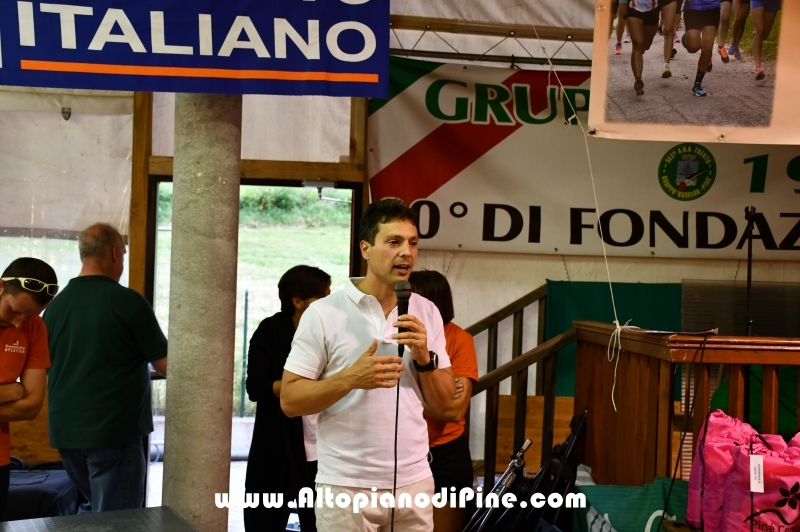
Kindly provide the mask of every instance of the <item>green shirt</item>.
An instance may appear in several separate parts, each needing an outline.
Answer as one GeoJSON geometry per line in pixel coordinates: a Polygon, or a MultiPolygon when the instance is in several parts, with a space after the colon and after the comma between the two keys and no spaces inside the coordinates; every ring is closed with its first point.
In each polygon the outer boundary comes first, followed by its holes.
{"type": "Polygon", "coordinates": [[[48,409],[51,446],[55,448],[84,448],[119,447],[133,443],[153,431],[148,363],[167,356],[167,341],[159,326],[151,305],[138,293],[105,276],[84,276],[72,279],[50,304],[43,317],[47,326],[52,365],[48,372],[48,409]]]}

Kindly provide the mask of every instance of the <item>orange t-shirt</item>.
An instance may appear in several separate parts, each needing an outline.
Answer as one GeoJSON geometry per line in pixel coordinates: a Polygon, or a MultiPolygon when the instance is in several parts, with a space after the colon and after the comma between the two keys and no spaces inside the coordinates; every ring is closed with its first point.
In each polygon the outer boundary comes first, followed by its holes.
{"type": "MultiPolygon", "coordinates": [[[[477,357],[472,336],[454,323],[450,322],[444,328],[447,353],[451,362],[451,368],[454,376],[471,379],[475,383],[478,379],[477,357]]],[[[462,435],[466,422],[466,418],[458,422],[448,422],[432,419],[426,417],[428,427],[429,447],[435,447],[450,442],[462,435]]]]}
{"type": "MultiPolygon", "coordinates": [[[[19,329],[13,327],[5,328],[0,328],[0,384],[6,384],[16,382],[24,369],[45,369],[50,367],[50,359],[46,327],[41,317],[37,316],[27,319],[19,329]]],[[[10,438],[8,422],[0,422],[0,467],[10,464],[10,438]]]]}

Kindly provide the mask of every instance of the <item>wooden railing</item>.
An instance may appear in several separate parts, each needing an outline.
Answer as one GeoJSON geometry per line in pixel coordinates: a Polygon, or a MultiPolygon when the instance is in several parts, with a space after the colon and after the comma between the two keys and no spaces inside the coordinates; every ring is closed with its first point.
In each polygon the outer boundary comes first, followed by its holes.
{"type": "MultiPolygon", "coordinates": [[[[776,433],[779,401],[777,371],[779,365],[800,365],[800,339],[743,337],[695,336],[675,334],[655,334],[625,329],[620,335],[621,350],[609,360],[608,347],[615,327],[607,324],[575,321],[573,325],[578,339],[574,412],[588,411],[585,442],[579,450],[580,459],[591,467],[594,480],[599,484],[636,485],[652,482],[655,476],[670,476],[672,472],[672,434],[675,429],[673,394],[676,364],[694,364],[695,390],[694,409],[690,425],[695,442],[710,408],[711,366],[727,364],[730,384],[727,413],[742,420],[744,412],[745,365],[763,364],[762,411],[762,433],[776,433]]],[[[800,405],[791,405],[800,410],[800,405]]]]}
{"type": "MultiPolygon", "coordinates": [[[[585,440],[579,446],[579,460],[593,468],[593,479],[599,484],[636,485],[652,482],[656,476],[671,476],[674,468],[673,431],[686,428],[692,432],[694,443],[710,408],[711,368],[715,365],[726,364],[729,381],[728,414],[743,420],[745,411],[745,378],[749,364],[763,364],[762,408],[762,433],[776,433],[778,428],[778,365],[800,365],[800,339],[685,335],[625,329],[620,334],[618,352],[609,351],[614,325],[576,320],[572,328],[547,341],[543,342],[547,289],[544,285],[467,329],[473,335],[488,330],[488,370],[473,388],[473,396],[486,392],[484,467],[486,485],[490,485],[496,471],[497,441],[500,397],[499,384],[506,379],[515,378],[514,448],[518,450],[524,440],[527,402],[527,370],[533,364],[538,364],[537,380],[541,379],[541,392],[544,397],[542,424],[542,461],[546,459],[552,448],[555,405],[556,362],[559,350],[577,340],[574,413],[588,410],[585,440]],[[683,417],[675,414],[675,372],[677,364],[692,365],[695,382],[693,400],[687,400],[683,417]],[[524,308],[539,301],[539,341],[537,347],[525,353],[521,352],[524,308]],[[497,368],[498,323],[513,316],[512,360],[497,368]],[[689,420],[690,404],[694,404],[693,414],[689,420]]],[[[800,432],[800,404],[798,400],[798,425],[800,432]]]]}
{"type": "Polygon", "coordinates": [[[537,363],[537,394],[544,394],[544,408],[542,424],[542,456],[544,460],[552,450],[555,406],[556,357],[559,349],[575,341],[576,337],[573,328],[544,343],[547,296],[547,286],[543,285],[466,329],[473,336],[488,330],[487,363],[487,372],[473,388],[472,396],[486,392],[484,455],[484,478],[487,486],[491,486],[496,470],[497,443],[500,399],[499,386],[502,381],[513,377],[512,393],[515,397],[514,432],[514,449],[519,449],[525,441],[528,380],[528,367],[537,363]],[[524,308],[538,302],[538,346],[522,354],[524,308]],[[512,343],[512,360],[497,368],[498,327],[500,322],[513,316],[512,343]]]}

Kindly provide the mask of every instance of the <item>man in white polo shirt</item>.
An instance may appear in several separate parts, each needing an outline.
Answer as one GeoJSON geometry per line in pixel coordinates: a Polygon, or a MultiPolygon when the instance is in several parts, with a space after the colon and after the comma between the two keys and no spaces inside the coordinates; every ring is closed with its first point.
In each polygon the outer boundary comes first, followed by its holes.
{"type": "MultiPolygon", "coordinates": [[[[368,267],[366,277],[348,280],[344,289],[313,303],[301,318],[286,365],[282,382],[281,405],[288,417],[319,413],[317,437],[318,464],[317,487],[337,495],[344,493],[352,500],[358,492],[366,494],[371,503],[354,515],[353,507],[340,508],[335,505],[316,504],[317,528],[322,532],[334,532],[390,530],[392,510],[371,504],[375,488],[378,496],[393,489],[395,465],[395,409],[399,383],[399,410],[396,435],[397,498],[408,492],[413,500],[420,492],[432,497],[434,485],[427,459],[428,449],[427,429],[423,414],[423,401],[434,410],[443,412],[452,406],[455,384],[446,350],[441,316],[433,303],[415,293],[410,297],[408,314],[398,317],[394,283],[408,279],[418,254],[417,215],[400,200],[388,199],[372,203],[363,215],[360,228],[360,250],[368,267]],[[403,359],[397,356],[398,344],[405,346],[403,359]],[[408,330],[398,334],[397,327],[408,330]]],[[[432,531],[432,507],[396,508],[395,531],[432,531]]]]}

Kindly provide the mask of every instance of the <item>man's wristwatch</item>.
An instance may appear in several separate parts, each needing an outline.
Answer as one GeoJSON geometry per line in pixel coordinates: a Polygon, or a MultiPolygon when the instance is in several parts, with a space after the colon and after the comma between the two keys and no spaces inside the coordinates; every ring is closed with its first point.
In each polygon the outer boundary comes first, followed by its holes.
{"type": "Polygon", "coordinates": [[[414,359],[413,362],[414,366],[419,373],[429,372],[438,369],[438,356],[435,352],[429,351],[430,356],[430,360],[428,364],[423,366],[419,364],[414,359]]]}

